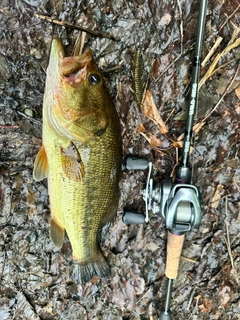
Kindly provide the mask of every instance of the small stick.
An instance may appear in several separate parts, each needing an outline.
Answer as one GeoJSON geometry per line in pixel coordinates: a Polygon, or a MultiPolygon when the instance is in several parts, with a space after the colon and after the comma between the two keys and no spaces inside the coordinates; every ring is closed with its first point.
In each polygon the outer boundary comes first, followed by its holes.
{"type": "Polygon", "coordinates": [[[12,129],[19,128],[19,125],[2,125],[1,124],[0,129],[12,129]]]}
{"type": "Polygon", "coordinates": [[[234,28],[234,30],[231,37],[230,42],[229,40],[228,45],[230,45],[234,42],[240,31],[240,28],[235,25],[231,20],[230,22],[234,28]]]}
{"type": "Polygon", "coordinates": [[[37,124],[42,124],[41,121],[39,121],[23,113],[19,111],[16,112],[27,119],[32,120],[34,122],[39,123],[37,124]]]}
{"type": "Polygon", "coordinates": [[[223,39],[222,37],[218,37],[218,38],[213,46],[203,61],[202,60],[201,66],[204,67],[205,67],[206,64],[213,54],[222,41],[223,39]]]}
{"type": "Polygon", "coordinates": [[[227,66],[231,63],[237,60],[237,58],[230,60],[227,62],[223,64],[217,68],[213,71],[211,76],[223,68],[227,66]]]}
{"type": "Polygon", "coordinates": [[[186,310],[188,310],[189,312],[191,304],[196,290],[196,288],[194,287],[189,300],[188,303],[186,310]]]}
{"type": "Polygon", "coordinates": [[[179,9],[180,21],[180,27],[179,25],[180,31],[180,56],[182,55],[183,51],[183,23],[182,12],[181,5],[179,0],[177,0],[178,5],[179,9]]]}
{"type": "MultiPolygon", "coordinates": [[[[4,271],[5,264],[6,254],[6,250],[3,251],[4,257],[3,255],[3,260],[0,276],[0,284],[2,280],[2,276],[4,271]]],[[[0,290],[1,292],[1,287],[0,290]]]]}
{"type": "Polygon", "coordinates": [[[137,304],[149,293],[152,289],[151,288],[147,290],[143,295],[137,302],[137,304]]]}
{"type": "MultiPolygon", "coordinates": [[[[229,232],[228,225],[230,224],[225,220],[226,229],[227,235],[227,239],[224,235],[224,239],[226,243],[227,248],[231,263],[232,267],[233,270],[234,268],[234,263],[232,253],[230,241],[229,232]]],[[[226,198],[226,207],[227,205],[227,196],[226,198]]]]}
{"type": "Polygon", "coordinates": [[[222,25],[219,30],[219,32],[232,17],[233,17],[240,7],[240,3],[237,8],[233,11],[231,15],[229,16],[228,17],[222,25]]]}
{"type": "Polygon", "coordinates": [[[93,35],[114,40],[115,41],[120,41],[120,39],[108,34],[96,31],[83,27],[72,24],[65,21],[61,21],[54,19],[51,18],[51,17],[36,13],[34,15],[38,18],[46,21],[52,23],[63,26],[67,27],[81,31],[84,31],[93,35]]]}
{"type": "Polygon", "coordinates": [[[233,178],[234,185],[235,185],[239,192],[240,192],[240,187],[239,187],[235,178],[233,178]]]}
{"type": "Polygon", "coordinates": [[[193,264],[198,263],[198,261],[184,256],[182,254],[180,258],[183,260],[187,261],[191,263],[195,263],[193,264]]]}
{"type": "Polygon", "coordinates": [[[153,311],[152,303],[152,301],[149,306],[149,320],[153,320],[153,316],[152,313],[153,315],[152,309],[153,311]]]}

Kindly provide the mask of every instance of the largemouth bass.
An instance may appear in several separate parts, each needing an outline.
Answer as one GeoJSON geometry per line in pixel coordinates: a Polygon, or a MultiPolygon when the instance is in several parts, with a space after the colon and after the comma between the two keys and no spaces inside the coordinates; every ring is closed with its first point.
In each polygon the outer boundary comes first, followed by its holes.
{"type": "Polygon", "coordinates": [[[119,196],[118,185],[121,167],[121,138],[119,118],[109,94],[103,82],[102,76],[94,62],[90,48],[82,56],[65,57],[64,50],[61,40],[55,38],[52,43],[49,65],[47,71],[46,84],[43,105],[43,119],[42,146],[35,160],[33,174],[34,180],[39,181],[47,177],[51,212],[50,225],[50,235],[53,242],[57,247],[62,248],[66,229],[72,248],[74,261],[74,278],[79,284],[90,280],[95,275],[102,277],[110,275],[110,269],[99,246],[98,235],[101,226],[112,219],[116,212],[119,196]]]}

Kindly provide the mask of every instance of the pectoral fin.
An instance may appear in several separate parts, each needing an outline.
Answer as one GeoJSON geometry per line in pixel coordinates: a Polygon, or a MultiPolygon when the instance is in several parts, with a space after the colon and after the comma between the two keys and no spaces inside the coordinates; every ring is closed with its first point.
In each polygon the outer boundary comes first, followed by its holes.
{"type": "Polygon", "coordinates": [[[41,148],[38,153],[35,160],[34,165],[33,173],[33,177],[35,181],[40,181],[48,177],[48,162],[46,153],[45,148],[44,146],[41,146],[41,148]]]}
{"type": "Polygon", "coordinates": [[[71,144],[68,148],[61,148],[61,155],[62,167],[64,172],[69,179],[77,182],[82,180],[85,174],[84,165],[79,152],[78,151],[77,147],[72,143],[71,144]]]}
{"type": "Polygon", "coordinates": [[[63,244],[64,238],[64,229],[59,226],[52,218],[50,221],[50,236],[52,241],[56,247],[61,248],[63,244]]]}

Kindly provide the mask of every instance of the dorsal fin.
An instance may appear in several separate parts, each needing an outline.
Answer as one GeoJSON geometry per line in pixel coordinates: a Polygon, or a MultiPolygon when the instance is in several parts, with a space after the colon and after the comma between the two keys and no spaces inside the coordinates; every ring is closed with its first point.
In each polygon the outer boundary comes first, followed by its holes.
{"type": "Polygon", "coordinates": [[[37,181],[41,181],[46,178],[47,178],[48,174],[48,164],[47,155],[45,149],[46,148],[42,145],[37,155],[34,163],[33,176],[34,180],[37,181]]]}

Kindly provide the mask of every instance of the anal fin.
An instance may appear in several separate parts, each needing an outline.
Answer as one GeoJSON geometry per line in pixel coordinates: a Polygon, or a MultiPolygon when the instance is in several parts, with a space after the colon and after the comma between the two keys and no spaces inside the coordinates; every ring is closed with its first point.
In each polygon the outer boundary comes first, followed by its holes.
{"type": "Polygon", "coordinates": [[[61,248],[63,244],[65,231],[62,227],[60,227],[54,219],[51,219],[50,222],[50,236],[52,241],[56,247],[61,248]]]}
{"type": "Polygon", "coordinates": [[[46,178],[47,178],[48,174],[48,164],[47,155],[45,149],[45,148],[42,144],[41,148],[38,153],[35,160],[34,165],[33,173],[33,177],[35,181],[41,181],[46,178]]]}

